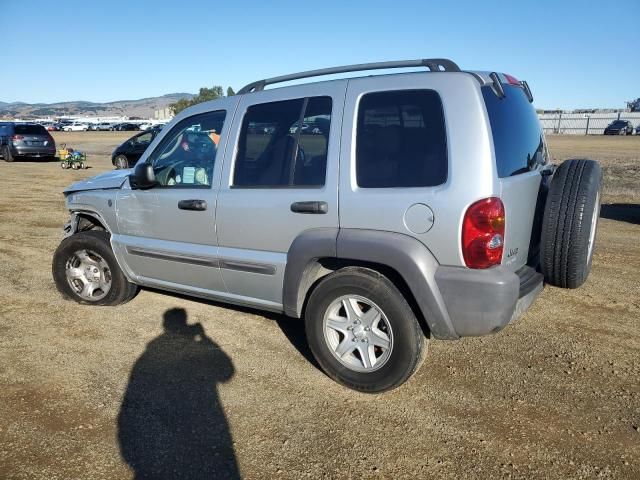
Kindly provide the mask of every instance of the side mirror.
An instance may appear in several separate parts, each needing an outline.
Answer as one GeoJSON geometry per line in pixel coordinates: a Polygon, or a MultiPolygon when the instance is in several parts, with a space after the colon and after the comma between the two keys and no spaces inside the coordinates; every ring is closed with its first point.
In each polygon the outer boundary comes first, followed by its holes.
{"type": "Polygon", "coordinates": [[[156,185],[155,173],[152,165],[145,162],[136,164],[133,173],[129,176],[131,188],[134,189],[147,189],[151,188],[156,185]]]}

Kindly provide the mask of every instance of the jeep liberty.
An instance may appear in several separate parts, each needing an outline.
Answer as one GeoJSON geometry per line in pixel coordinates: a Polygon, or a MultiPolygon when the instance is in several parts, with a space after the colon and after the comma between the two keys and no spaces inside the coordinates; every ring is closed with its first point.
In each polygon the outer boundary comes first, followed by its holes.
{"type": "Polygon", "coordinates": [[[140,287],[149,287],[271,311],[304,320],[309,346],[326,375],[346,386],[364,392],[379,392],[398,387],[416,371],[424,358],[427,338],[452,339],[496,333],[520,316],[540,294],[544,284],[573,289],[584,283],[590,271],[599,211],[601,172],[598,162],[583,159],[569,160],[556,167],[550,164],[545,138],[532,104],[533,96],[527,83],[498,72],[463,71],[453,62],[442,58],[345,66],[299,73],[253,82],[234,96],[199,104],[182,111],[156,137],[132,170],[115,170],[71,185],[64,193],[71,218],[65,226],[65,236],[53,257],[53,277],[62,296],[83,304],[119,305],[133,298],[140,287]],[[410,67],[426,68],[422,71],[366,76],[267,88],[274,84],[330,74],[410,67]]]}

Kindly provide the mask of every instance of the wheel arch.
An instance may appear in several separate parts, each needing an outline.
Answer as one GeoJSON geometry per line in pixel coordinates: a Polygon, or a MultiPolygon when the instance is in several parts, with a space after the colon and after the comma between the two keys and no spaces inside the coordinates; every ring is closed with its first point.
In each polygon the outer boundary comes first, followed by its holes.
{"type": "Polygon", "coordinates": [[[403,294],[421,321],[423,328],[438,338],[458,338],[449,318],[446,307],[435,281],[435,272],[439,264],[426,246],[414,238],[399,233],[356,229],[315,229],[304,232],[295,239],[288,253],[283,286],[283,309],[287,315],[298,318],[302,317],[309,296],[315,287],[326,275],[346,266],[358,266],[374,270],[388,277],[403,294]]]}
{"type": "Polygon", "coordinates": [[[93,230],[101,230],[111,234],[111,232],[108,225],[100,215],[94,212],[83,210],[71,211],[71,218],[68,223],[68,227],[65,225],[65,236],[69,236],[82,231],[93,230]]]}

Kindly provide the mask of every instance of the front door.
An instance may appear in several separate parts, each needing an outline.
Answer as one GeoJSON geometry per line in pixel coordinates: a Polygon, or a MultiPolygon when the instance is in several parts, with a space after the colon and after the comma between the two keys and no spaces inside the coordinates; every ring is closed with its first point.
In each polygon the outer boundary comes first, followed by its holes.
{"type": "MultiPolygon", "coordinates": [[[[215,221],[216,201],[220,176],[222,154],[217,147],[220,137],[225,138],[227,134],[225,119],[232,115],[221,109],[190,116],[179,122],[159,140],[152,152],[142,160],[152,164],[158,185],[148,190],[123,189],[118,194],[116,207],[119,233],[112,236],[112,244],[126,271],[140,284],[196,293],[225,292],[217,259],[217,241],[215,221]]],[[[228,111],[232,112],[234,101],[230,100],[228,111]]]]}
{"type": "Polygon", "coordinates": [[[217,219],[221,272],[229,293],[235,295],[237,301],[251,303],[276,310],[282,307],[282,289],[287,253],[294,239],[304,231],[317,228],[338,227],[337,174],[340,138],[340,129],[346,81],[325,83],[320,90],[317,85],[289,87],[285,94],[277,89],[243,95],[240,101],[229,141],[235,148],[227,148],[218,202],[217,219]]]}

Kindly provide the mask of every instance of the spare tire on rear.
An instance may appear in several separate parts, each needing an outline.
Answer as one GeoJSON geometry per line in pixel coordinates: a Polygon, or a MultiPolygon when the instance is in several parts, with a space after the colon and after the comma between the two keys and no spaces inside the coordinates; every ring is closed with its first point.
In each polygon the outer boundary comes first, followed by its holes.
{"type": "Polygon", "coordinates": [[[541,270],[547,283],[562,288],[577,288],[585,282],[590,271],[598,219],[600,211],[600,189],[602,173],[599,163],[592,160],[574,159],[563,162],[557,169],[551,182],[544,212],[541,241],[541,270]]]}

